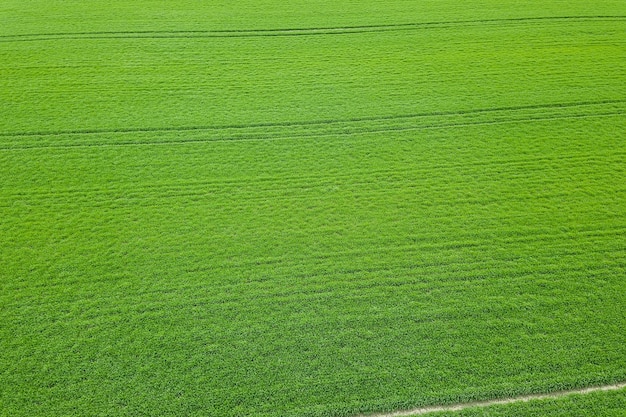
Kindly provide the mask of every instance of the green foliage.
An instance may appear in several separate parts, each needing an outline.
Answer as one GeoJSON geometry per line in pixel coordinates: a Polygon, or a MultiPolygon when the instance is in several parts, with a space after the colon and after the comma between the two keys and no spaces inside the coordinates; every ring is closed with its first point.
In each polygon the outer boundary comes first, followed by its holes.
{"type": "MultiPolygon", "coordinates": [[[[7,416],[340,416],[553,391],[626,380],[626,151],[626,9],[621,1],[500,2],[472,0],[472,6],[451,1],[321,2],[311,2],[165,2],[4,1],[0,7],[0,338],[0,415],[7,416]]],[[[600,396],[613,395],[610,405],[623,403],[623,392],[520,406],[527,416],[566,402],[601,407],[600,396]]]]}

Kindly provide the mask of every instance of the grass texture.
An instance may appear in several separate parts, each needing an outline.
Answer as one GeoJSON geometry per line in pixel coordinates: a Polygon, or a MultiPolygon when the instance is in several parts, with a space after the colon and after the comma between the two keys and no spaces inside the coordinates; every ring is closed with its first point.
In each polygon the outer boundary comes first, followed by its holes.
{"type": "Polygon", "coordinates": [[[585,417],[589,416],[600,417],[622,417],[626,408],[626,390],[622,389],[618,391],[598,392],[552,399],[533,400],[528,402],[516,403],[505,405],[497,405],[481,408],[472,408],[455,412],[439,412],[428,414],[429,417],[504,417],[517,416],[524,417],[528,416],[547,417],[585,417]]]}
{"type": "MultiPolygon", "coordinates": [[[[626,7],[622,1],[407,1],[181,2],[3,1],[0,5],[0,334],[0,416],[342,416],[551,391],[626,381],[626,7]]],[[[623,403],[623,392],[521,405],[528,415],[582,403],[600,411],[623,403]]]]}

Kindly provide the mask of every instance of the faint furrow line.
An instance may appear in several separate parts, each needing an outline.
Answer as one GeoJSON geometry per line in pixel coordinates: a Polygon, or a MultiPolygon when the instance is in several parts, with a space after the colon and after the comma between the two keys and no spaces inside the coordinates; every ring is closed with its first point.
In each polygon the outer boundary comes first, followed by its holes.
{"type": "MultiPolygon", "coordinates": [[[[3,194],[0,198],[2,208],[10,208],[9,202],[24,201],[39,201],[39,205],[46,200],[48,205],[65,204],[69,199],[75,204],[88,202],[95,203],[104,201],[117,202],[121,200],[128,202],[156,199],[174,199],[204,197],[232,203],[239,201],[255,202],[270,199],[275,202],[290,201],[318,200],[323,197],[319,191],[329,187],[339,187],[339,191],[332,191],[332,195],[352,195],[355,189],[359,189],[359,201],[362,203],[370,200],[364,197],[388,195],[388,190],[371,189],[367,191],[367,186],[372,184],[372,178],[367,176],[368,172],[362,172],[358,177],[348,174],[329,178],[321,176],[296,177],[287,182],[276,179],[260,182],[240,180],[236,182],[213,182],[181,184],[160,184],[131,187],[72,189],[53,191],[46,190],[24,191],[3,194]],[[261,183],[265,188],[257,188],[261,183]],[[312,195],[305,194],[313,191],[312,195]]],[[[512,178],[517,181],[524,180],[527,189],[570,179],[568,172],[547,181],[543,179],[536,179],[537,175],[518,175],[512,178]]],[[[403,185],[403,191],[419,191],[424,185],[420,179],[397,177],[383,179],[386,185],[394,184],[403,185]]],[[[463,190],[465,185],[457,180],[458,185],[454,186],[447,184],[428,188],[428,193],[450,193],[463,190]]],[[[497,168],[497,173],[501,174],[501,165],[495,162],[491,164],[497,168]]],[[[497,199],[484,199],[485,203],[501,201],[497,199]]],[[[401,174],[414,173],[414,170],[405,170],[401,174]]],[[[612,188],[612,192],[617,193],[623,190],[612,188]]],[[[386,175],[382,170],[375,175],[386,175]]],[[[581,161],[587,161],[587,158],[576,158],[581,161]]],[[[393,169],[387,173],[398,174],[393,169]]],[[[533,198],[543,198],[534,193],[533,198]]],[[[446,166],[445,170],[454,170],[446,166]]],[[[422,172],[430,172],[426,168],[422,172]]],[[[571,193],[559,194],[565,196],[571,193]]]]}
{"type": "MultiPolygon", "coordinates": [[[[286,269],[291,269],[306,262],[317,262],[316,266],[323,266],[325,262],[335,265],[342,259],[352,260],[361,259],[365,256],[373,256],[377,259],[383,259],[381,255],[411,255],[412,266],[427,269],[455,266],[465,267],[467,271],[471,271],[474,265],[486,265],[484,260],[471,261],[467,259],[452,262],[428,261],[424,258],[416,258],[415,254],[424,254],[443,251],[457,251],[461,249],[478,249],[492,246],[496,243],[511,244],[522,244],[553,241],[558,243],[548,247],[561,249],[572,247],[572,243],[566,239],[572,238],[589,240],[595,238],[602,238],[623,235],[626,230],[625,226],[607,229],[585,230],[574,233],[532,233],[514,238],[504,237],[495,238],[488,234],[479,237],[471,235],[464,236],[462,240],[441,242],[442,238],[438,235],[426,236],[422,237],[418,243],[399,245],[393,242],[382,245],[365,241],[356,249],[308,254],[304,256],[297,256],[254,259],[249,261],[232,260],[215,265],[188,269],[185,272],[195,272],[206,271],[217,268],[246,268],[273,267],[272,271],[277,272],[276,266],[286,269]]],[[[577,248],[588,255],[595,253],[608,255],[607,248],[600,248],[595,251],[591,251],[587,248],[577,248]]],[[[388,266],[398,267],[403,265],[393,264],[388,266]]],[[[578,255],[578,251],[569,255],[578,255]]],[[[575,265],[572,270],[579,268],[575,265]]],[[[621,248],[614,251],[620,252],[621,248]]],[[[501,262],[495,259],[496,263],[501,262]]],[[[606,262],[601,265],[606,266],[606,262]]]]}
{"type": "MultiPolygon", "coordinates": [[[[424,177],[406,177],[406,174],[429,173],[432,179],[432,171],[454,171],[458,173],[458,168],[475,167],[494,167],[501,176],[503,167],[512,167],[518,170],[535,166],[542,166],[547,162],[566,162],[570,163],[598,161],[603,159],[582,155],[551,158],[538,158],[514,160],[498,160],[465,164],[450,164],[399,170],[391,168],[372,171],[365,170],[329,176],[323,175],[308,175],[285,177],[249,178],[180,182],[174,182],[112,187],[69,188],[57,190],[41,189],[4,193],[0,198],[5,200],[27,198],[43,199],[72,197],[75,202],[78,195],[88,198],[100,195],[107,198],[122,193],[127,199],[158,197],[173,197],[212,194],[216,192],[231,195],[234,190],[253,190],[255,194],[267,195],[268,193],[289,191],[308,190],[329,186],[350,187],[372,184],[372,178],[380,179],[382,176],[385,183],[403,183],[409,188],[415,187],[424,180],[424,177]]],[[[508,181],[524,179],[527,187],[549,183],[569,177],[567,171],[558,177],[553,177],[548,181],[542,178],[529,181],[527,180],[538,175],[529,175],[528,169],[518,175],[506,177],[508,181]]],[[[457,188],[446,185],[448,191],[464,188],[460,183],[457,188]]],[[[438,188],[429,188],[430,193],[438,188]]],[[[625,155],[622,153],[610,156],[625,155]]],[[[483,174],[490,172],[483,170],[483,174]]],[[[290,196],[285,192],[285,197],[290,196]]]]}
{"type": "MultiPolygon", "coordinates": [[[[309,296],[326,292],[318,287],[319,282],[308,283],[307,280],[320,277],[331,278],[338,284],[349,284],[352,289],[369,288],[378,286],[397,287],[403,286],[426,287],[436,282],[437,288],[454,288],[464,286],[469,282],[478,283],[496,278],[510,283],[516,280],[528,280],[528,276],[539,277],[554,277],[555,272],[568,276],[591,275],[604,272],[611,272],[615,270],[601,262],[588,265],[585,270],[575,266],[552,265],[518,268],[508,267],[482,272],[484,261],[471,261],[472,269],[451,272],[447,274],[438,274],[435,281],[431,275],[433,268],[445,271],[451,266],[468,264],[466,261],[436,264],[426,267],[416,264],[346,268],[334,270],[322,269],[299,272],[294,275],[293,268],[285,268],[283,277],[272,274],[273,279],[265,277],[250,281],[232,281],[212,282],[211,293],[207,294],[206,280],[195,284],[184,283],[165,288],[146,287],[145,289],[126,295],[141,298],[151,295],[159,295],[184,291],[196,291],[201,288],[206,299],[216,298],[219,304],[235,303],[255,296],[244,291],[252,285],[260,285],[269,281],[275,282],[286,277],[292,282],[297,281],[304,285],[298,290],[271,293],[271,298],[302,296],[309,296]],[[380,275],[391,273],[414,274],[404,282],[380,282],[380,275]],[[376,280],[354,282],[354,280],[344,281],[342,277],[357,274],[377,274],[376,280]],[[414,277],[415,271],[428,270],[431,280],[416,280],[414,277]]],[[[43,288],[50,289],[67,285],[69,281],[55,278],[40,284],[26,282],[11,286],[14,290],[43,288]]],[[[184,271],[187,275],[201,272],[218,271],[218,266],[196,271],[184,271]]],[[[46,300],[45,305],[54,305],[66,303],[67,300],[46,300]]],[[[119,295],[100,295],[101,299],[119,299],[119,295]]],[[[99,282],[110,282],[116,280],[102,279],[99,282]]],[[[456,313],[449,311],[448,317],[456,313]]],[[[36,302],[40,303],[42,299],[36,298],[36,302]]],[[[78,279],[71,282],[80,282],[78,279]]]]}
{"type": "MultiPolygon", "coordinates": [[[[357,181],[346,183],[341,181],[348,179],[360,180],[371,183],[371,178],[385,176],[388,181],[393,182],[406,180],[406,174],[428,173],[431,178],[433,172],[453,170],[458,173],[458,169],[482,167],[486,169],[493,166],[501,173],[503,167],[520,169],[525,167],[529,169],[537,165],[543,166],[548,162],[570,163],[606,161],[606,157],[618,158],[626,156],[626,152],[619,152],[611,151],[604,154],[565,155],[504,159],[496,159],[485,161],[466,161],[457,163],[439,164],[401,169],[394,168],[355,170],[345,173],[324,173],[326,174],[234,178],[226,177],[219,179],[196,181],[170,182],[147,184],[133,184],[132,187],[126,186],[112,186],[116,182],[108,182],[108,187],[71,188],[54,190],[44,189],[37,189],[12,193],[4,193],[0,198],[42,197],[40,198],[83,195],[87,196],[101,194],[155,191],[159,192],[191,190],[200,188],[204,191],[221,190],[240,187],[244,185],[257,189],[262,185],[280,185],[280,189],[285,189],[286,185],[293,189],[305,187],[310,188],[327,185],[346,185],[361,184],[357,181]]],[[[272,188],[261,188],[260,192],[272,191],[272,188]]],[[[117,184],[126,184],[118,180],[117,184]]],[[[524,174],[530,174],[527,169],[524,174]]]]}
{"type": "MultiPolygon", "coordinates": [[[[460,248],[451,248],[433,249],[429,248],[424,250],[409,250],[389,251],[388,255],[399,259],[393,264],[388,264],[356,267],[352,264],[336,264],[337,259],[330,259],[325,263],[308,264],[309,259],[302,259],[300,263],[282,263],[274,265],[257,264],[251,265],[227,265],[198,267],[182,271],[187,274],[208,273],[214,271],[232,271],[253,269],[259,274],[258,279],[239,283],[225,283],[215,287],[244,287],[269,281],[268,274],[273,278],[289,277],[290,281],[325,277],[323,278],[340,277],[346,275],[364,274],[395,275],[395,279],[401,273],[420,271],[424,276],[418,281],[413,277],[407,277],[406,284],[395,281],[380,281],[377,277],[373,285],[359,285],[359,288],[381,286],[421,285],[426,286],[435,282],[439,286],[452,287],[461,282],[484,280],[497,278],[509,281],[531,275],[539,276],[552,275],[559,273],[570,276],[577,273],[588,276],[603,271],[615,271],[615,266],[599,261],[593,264],[586,264],[584,268],[577,266],[565,266],[561,264],[543,264],[539,267],[512,267],[510,262],[500,260],[487,263],[484,259],[472,260],[462,257],[458,260],[441,260],[441,255],[458,254],[460,248]],[[308,270],[296,273],[303,262],[308,265],[308,270]],[[420,261],[412,261],[402,256],[421,256],[420,261]],[[262,266],[272,269],[263,273],[262,266]],[[439,260],[430,260],[435,256],[439,260]]],[[[578,256],[582,254],[611,256],[622,253],[623,249],[603,249],[566,254],[560,253],[560,257],[571,256],[578,256]]],[[[483,248],[490,249],[485,244],[483,248]]],[[[365,284],[367,280],[359,282],[365,284]]],[[[479,250],[480,246],[473,249],[479,250]]]]}
{"type": "MultiPolygon", "coordinates": [[[[481,262],[476,262],[477,267],[473,270],[454,272],[448,275],[440,274],[437,281],[437,288],[450,288],[461,287],[469,282],[476,283],[496,279],[505,280],[509,283],[516,279],[543,276],[549,276],[554,277],[555,274],[580,275],[586,276],[591,273],[605,271],[614,271],[614,268],[608,268],[601,263],[582,269],[578,267],[565,267],[561,265],[556,265],[517,269],[512,268],[502,268],[496,271],[482,272],[481,262]]],[[[424,270],[419,264],[413,265],[408,264],[392,268],[381,266],[342,268],[335,270],[321,269],[323,270],[289,274],[291,280],[301,281],[322,276],[326,279],[337,277],[355,275],[381,275],[401,272],[410,276],[416,272],[424,270]]],[[[333,293],[335,289],[324,286],[322,287],[304,288],[299,290],[286,291],[282,293],[274,292],[271,297],[287,298],[296,295],[312,295],[322,293],[333,293]]],[[[416,286],[428,283],[423,281],[417,283],[414,278],[402,283],[381,282],[380,285],[370,285],[357,288],[416,286]]],[[[449,312],[449,317],[458,314],[463,315],[463,312],[449,312]]]]}
{"type": "Polygon", "coordinates": [[[508,106],[451,111],[439,111],[399,115],[358,117],[342,119],[327,119],[304,121],[291,121],[226,125],[218,126],[209,126],[157,127],[124,128],[112,129],[85,129],[50,131],[18,132],[0,132],[0,137],[47,136],[100,134],[153,132],[175,132],[205,130],[214,131],[248,129],[253,128],[292,127],[343,124],[363,122],[370,122],[402,120],[427,117],[452,116],[478,114],[487,114],[497,112],[551,109],[564,109],[612,104],[626,104],[626,99],[612,99],[610,100],[584,101],[564,103],[555,103],[508,106]]]}
{"type": "MultiPolygon", "coordinates": [[[[623,111],[587,114],[559,115],[540,117],[536,116],[530,117],[458,123],[436,123],[414,126],[389,126],[378,129],[354,127],[350,130],[345,129],[334,132],[317,132],[302,134],[270,135],[223,138],[167,140],[157,141],[134,141],[103,143],[74,143],[23,146],[8,146],[0,147],[2,151],[37,149],[83,147],[164,145],[217,142],[240,141],[252,141],[350,135],[357,134],[384,133],[382,132],[451,128],[478,125],[491,125],[508,123],[542,121],[564,119],[577,119],[598,117],[621,116],[626,115],[623,111]]],[[[163,132],[212,131],[258,128],[311,126],[374,121],[385,121],[417,119],[427,117],[450,116],[459,116],[471,114],[485,114],[508,111],[520,111],[529,109],[552,108],[572,108],[596,105],[626,103],[626,100],[608,100],[601,102],[587,102],[563,105],[530,106],[473,110],[457,112],[426,113],[415,115],[394,116],[375,118],[347,119],[343,121],[318,121],[277,124],[260,124],[244,126],[206,127],[156,128],[81,131],[35,132],[0,133],[0,137],[23,137],[101,134],[163,132]]]]}
{"type": "MultiPolygon", "coordinates": [[[[507,193],[499,196],[458,198],[450,199],[449,195],[436,199],[411,203],[412,207],[427,208],[436,208],[440,211],[444,209],[460,211],[461,207],[470,206],[486,207],[492,205],[546,201],[558,199],[560,204],[568,198],[576,195],[576,191],[547,192],[521,195],[512,190],[507,193]]],[[[169,200],[171,205],[175,201],[185,201],[188,207],[192,202],[206,204],[207,199],[211,199],[215,195],[210,191],[204,192],[186,192],[174,194],[157,194],[145,196],[132,196],[120,195],[115,198],[103,195],[101,199],[71,200],[75,205],[81,203],[83,207],[117,209],[123,207],[164,208],[164,200],[169,200]]],[[[331,198],[337,199],[337,194],[330,193],[326,196],[314,195],[310,196],[301,194],[297,195],[286,193],[278,188],[256,195],[247,195],[222,199],[212,207],[214,215],[245,209],[251,203],[266,203],[270,202],[277,204],[282,202],[293,205],[299,202],[309,202],[314,204],[313,209],[319,209],[331,198]]],[[[359,204],[374,203],[380,204],[382,198],[390,194],[389,191],[375,189],[359,196],[359,204]]],[[[67,199],[58,201],[48,201],[46,207],[52,207],[67,208],[67,199]]],[[[412,184],[403,188],[405,192],[414,191],[419,193],[420,187],[412,184]]],[[[436,218],[449,218],[449,213],[442,216],[429,216],[430,221],[436,218]]],[[[626,189],[612,189],[614,193],[623,194],[626,189]]],[[[341,196],[349,198],[354,194],[349,192],[341,196]]],[[[10,209],[12,205],[3,205],[2,209],[10,209]]],[[[371,182],[364,181],[359,185],[366,186],[371,182]]],[[[463,189],[459,186],[456,190],[463,189]]],[[[281,206],[284,210],[287,206],[281,206]]]]}
{"type": "MultiPolygon", "coordinates": [[[[363,294],[362,289],[379,288],[416,287],[422,289],[434,288],[433,281],[424,281],[415,279],[416,272],[424,270],[418,265],[404,265],[391,268],[380,266],[345,268],[334,270],[325,269],[314,271],[295,273],[286,273],[291,282],[305,283],[309,280],[321,277],[340,285],[343,290],[357,290],[359,296],[363,294]],[[380,281],[380,277],[392,273],[397,275],[401,273],[407,277],[406,282],[380,281]],[[362,281],[362,275],[376,275],[377,279],[373,281],[362,281]],[[361,274],[358,284],[351,279],[347,282],[344,277],[349,277],[361,274]]],[[[480,261],[474,263],[478,265],[474,270],[462,271],[446,275],[439,274],[436,281],[436,289],[447,289],[462,288],[469,283],[480,283],[496,279],[500,281],[505,280],[509,285],[517,280],[524,281],[531,277],[552,277],[560,273],[568,277],[583,277],[604,272],[611,272],[615,270],[599,263],[586,269],[556,265],[520,269],[502,268],[496,271],[481,273],[480,261]]],[[[219,291],[207,298],[219,297],[219,301],[214,301],[220,304],[234,304],[257,296],[246,291],[251,284],[260,284],[268,280],[229,282],[214,285],[214,289],[219,291]]],[[[274,287],[271,296],[272,300],[280,299],[307,298],[315,297],[325,294],[335,294],[338,289],[320,285],[317,281],[311,284],[302,286],[297,289],[279,292],[274,287]]],[[[467,318],[464,313],[456,310],[445,312],[445,318],[438,315],[422,321],[426,321],[458,318],[467,318]]],[[[180,287],[173,289],[148,291],[140,293],[144,295],[151,294],[175,293],[180,287]]],[[[192,289],[201,286],[188,286],[192,289]]]]}
{"type": "Polygon", "coordinates": [[[495,125],[523,122],[535,122],[568,119],[580,119],[619,116],[625,116],[626,112],[616,112],[570,115],[503,119],[492,121],[486,121],[459,123],[450,123],[428,124],[418,126],[390,127],[382,129],[370,129],[362,128],[329,133],[288,134],[274,135],[264,135],[224,138],[167,140],[157,141],[134,141],[103,143],[74,143],[22,146],[8,146],[0,147],[0,151],[43,149],[62,149],[100,147],[139,146],[157,146],[236,142],[247,142],[315,138],[374,134],[379,133],[454,128],[474,126],[495,125]]]}
{"type": "MultiPolygon", "coordinates": [[[[309,264],[307,259],[303,259],[301,263],[281,263],[272,267],[271,271],[264,272],[258,268],[264,265],[217,265],[187,269],[181,271],[187,274],[195,274],[205,272],[230,271],[230,276],[236,276],[236,270],[246,271],[251,268],[259,272],[258,278],[244,281],[225,281],[215,284],[214,289],[244,287],[284,278],[291,280],[300,279],[339,277],[350,274],[365,273],[394,273],[398,279],[397,272],[420,271],[426,273],[417,281],[413,278],[408,280],[414,285],[427,285],[435,283],[439,286],[453,286],[459,282],[483,280],[495,278],[509,281],[534,275],[543,276],[558,273],[571,276],[578,274],[590,276],[600,272],[615,271],[615,267],[626,267],[626,264],[615,261],[609,264],[600,260],[585,264],[584,268],[577,264],[547,263],[532,265],[517,266],[506,260],[487,261],[483,259],[462,257],[440,259],[444,250],[447,255],[458,254],[458,250],[430,248],[422,251],[412,250],[401,250],[396,253],[389,251],[398,261],[393,264],[375,264],[368,266],[357,266],[353,263],[337,264],[335,259],[321,260],[333,263],[320,263],[320,260],[314,260],[314,264],[309,264]],[[420,260],[416,262],[401,256],[421,256],[420,260]]],[[[587,251],[589,255],[611,256],[623,254],[623,249],[613,249],[602,248],[587,251]]],[[[579,256],[583,250],[574,253],[564,254],[562,256],[579,256]]],[[[386,281],[386,285],[393,286],[398,282],[386,281]]]]}
{"type": "Polygon", "coordinates": [[[590,16],[555,16],[465,20],[451,21],[419,22],[395,24],[363,25],[324,27],[253,29],[194,30],[112,31],[70,32],[5,35],[0,36],[0,42],[35,41],[66,39],[95,39],[118,38],[186,38],[211,37],[219,38],[228,37],[255,37],[278,36],[302,36],[357,33],[380,32],[423,29],[453,26],[463,26],[481,24],[507,24],[557,21],[582,21],[611,20],[620,21],[626,19],[626,16],[616,15],[594,15],[590,16]]]}
{"type": "MultiPolygon", "coordinates": [[[[171,198],[224,195],[229,197],[231,201],[238,199],[249,201],[266,198],[271,194],[274,201],[281,197],[292,200],[299,198],[317,199],[319,194],[294,196],[292,192],[309,191],[326,187],[339,187],[349,192],[356,187],[372,185],[372,177],[382,178],[385,184],[402,183],[405,190],[418,188],[425,177],[405,177],[416,172],[429,173],[436,171],[449,171],[454,170],[457,174],[459,168],[476,167],[494,167],[501,176],[504,165],[517,169],[528,168],[518,175],[510,176],[506,180],[525,180],[526,188],[534,186],[549,184],[569,178],[567,171],[558,177],[554,177],[547,181],[541,178],[530,179],[538,175],[530,175],[527,171],[536,165],[543,166],[546,162],[577,163],[603,160],[581,155],[554,158],[532,158],[516,160],[498,160],[465,164],[457,164],[439,165],[414,169],[394,170],[393,168],[370,171],[365,170],[345,174],[293,176],[285,178],[272,177],[256,179],[250,178],[198,181],[175,183],[162,183],[104,188],[100,187],[82,188],[70,188],[58,190],[38,189],[28,191],[6,192],[0,197],[0,201],[62,199],[71,198],[75,202],[79,202],[78,196],[88,200],[98,197],[109,199],[122,194],[124,200],[131,201],[155,198],[171,198]]],[[[463,185],[456,180],[457,187],[451,187],[447,183],[445,188],[448,192],[463,189],[463,185]]],[[[387,193],[389,191],[373,188],[370,192],[387,193]]],[[[428,188],[431,193],[443,187],[428,188]]],[[[612,156],[620,156],[625,154],[620,153],[612,156]]],[[[621,190],[613,188],[614,193],[621,190]]]]}
{"type": "MultiPolygon", "coordinates": [[[[452,261],[421,261],[417,263],[398,263],[390,265],[373,265],[366,267],[356,267],[352,264],[332,265],[337,268],[329,268],[324,264],[317,263],[309,266],[307,271],[296,268],[294,264],[284,263],[271,270],[271,276],[261,272],[254,280],[213,282],[212,288],[214,295],[227,294],[232,298],[241,298],[242,294],[235,291],[239,288],[247,289],[251,286],[262,286],[269,282],[276,282],[288,277],[291,282],[298,280],[308,286],[315,287],[320,283],[304,281],[321,277],[327,278],[334,277],[338,278],[334,282],[339,284],[346,283],[354,288],[395,287],[408,285],[416,287],[427,287],[436,282],[437,287],[453,288],[468,282],[475,282],[493,279],[504,279],[509,283],[519,279],[527,280],[529,276],[539,277],[552,276],[557,272],[566,276],[583,276],[587,277],[604,272],[613,272],[616,266],[609,266],[604,262],[598,261],[581,268],[575,265],[545,264],[538,266],[513,267],[506,261],[486,262],[482,260],[472,260],[464,259],[452,261]],[[342,282],[341,277],[355,274],[378,274],[374,280],[365,280],[342,282]],[[416,281],[415,275],[406,277],[406,282],[385,280],[380,280],[381,275],[391,279],[416,272],[421,271],[429,274],[416,281]]],[[[182,270],[183,274],[207,273],[227,270],[229,275],[238,270],[246,270],[247,265],[217,265],[182,270]]],[[[68,284],[67,280],[55,278],[38,285],[26,281],[12,284],[11,288],[18,289],[52,288],[68,284]]],[[[196,285],[175,285],[173,288],[141,291],[138,295],[159,294],[203,287],[205,290],[207,285],[203,282],[196,285]]],[[[593,250],[589,253],[610,255],[614,253],[620,254],[621,250],[604,250],[593,250]]],[[[306,291],[306,287],[301,291],[288,292],[293,295],[319,292],[319,290],[306,291]]],[[[415,252],[401,251],[398,255],[407,255],[415,252]]],[[[115,280],[101,278],[100,282],[110,282],[115,280]]],[[[287,296],[287,293],[276,293],[275,296],[287,296]]],[[[259,265],[254,265],[254,269],[258,271],[259,265]]],[[[90,283],[97,282],[90,278],[90,283]]]]}

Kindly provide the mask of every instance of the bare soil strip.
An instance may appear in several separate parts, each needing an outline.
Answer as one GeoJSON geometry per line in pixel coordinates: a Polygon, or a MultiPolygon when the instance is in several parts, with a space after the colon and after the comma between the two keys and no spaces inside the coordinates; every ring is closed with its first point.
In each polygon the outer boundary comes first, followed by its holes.
{"type": "Polygon", "coordinates": [[[527,402],[532,400],[551,399],[559,398],[575,394],[586,394],[601,391],[611,391],[626,388],[626,383],[592,387],[581,389],[569,390],[543,394],[536,394],[516,397],[475,402],[464,403],[442,406],[433,406],[385,413],[369,414],[362,414],[357,417],[402,417],[422,415],[435,412],[443,412],[460,411],[468,408],[477,407],[486,407],[496,405],[504,405],[517,402],[527,402]]]}

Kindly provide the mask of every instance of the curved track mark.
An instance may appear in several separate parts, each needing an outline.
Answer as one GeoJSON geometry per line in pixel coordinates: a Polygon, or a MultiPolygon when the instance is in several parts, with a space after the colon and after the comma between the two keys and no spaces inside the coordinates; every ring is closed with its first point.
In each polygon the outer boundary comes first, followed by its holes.
{"type": "Polygon", "coordinates": [[[377,121],[389,121],[428,117],[466,115],[497,112],[567,108],[571,108],[611,104],[626,104],[626,99],[613,100],[585,101],[578,102],[562,103],[539,104],[518,106],[510,106],[454,111],[443,111],[409,114],[393,116],[377,116],[340,119],[328,119],[305,121],[293,121],[262,123],[223,125],[219,126],[194,126],[172,127],[149,127],[106,129],[83,129],[58,131],[0,132],[0,137],[20,137],[74,135],[103,134],[152,132],[176,132],[210,130],[216,131],[233,129],[311,126],[321,126],[335,124],[377,121]]]}
{"type": "Polygon", "coordinates": [[[46,33],[7,35],[0,35],[0,42],[38,41],[76,39],[111,39],[130,38],[134,39],[167,38],[223,38],[285,36],[305,36],[395,31],[422,29],[452,26],[465,26],[479,24],[505,24],[548,21],[567,21],[626,20],[626,16],[564,16],[528,17],[497,19],[486,19],[392,24],[325,27],[291,28],[261,29],[200,30],[127,31],[103,31],[46,33]]]}
{"type": "Polygon", "coordinates": [[[58,144],[23,146],[0,147],[0,151],[40,149],[85,148],[94,147],[144,146],[192,144],[228,142],[242,142],[280,140],[289,139],[318,138],[332,136],[343,136],[359,134],[368,134],[435,129],[457,128],[484,125],[497,125],[509,123],[534,122],[569,119],[586,119],[600,117],[624,116],[626,113],[618,112],[605,113],[540,117],[513,118],[494,121],[483,121],[477,122],[432,124],[419,126],[397,127],[389,127],[377,129],[355,129],[343,132],[276,135],[268,136],[255,136],[236,138],[190,139],[151,141],[134,141],[103,143],[92,143],[58,144]]]}
{"type": "Polygon", "coordinates": [[[534,400],[551,399],[556,399],[576,394],[581,395],[587,394],[595,392],[610,391],[620,390],[626,388],[626,383],[617,384],[555,392],[551,393],[530,395],[501,399],[487,401],[464,403],[445,406],[437,406],[417,408],[410,410],[400,411],[388,413],[368,414],[363,414],[358,417],[406,417],[427,414],[437,412],[448,412],[461,411],[470,408],[478,407],[482,408],[497,405],[504,405],[521,402],[526,402],[534,400]]]}

